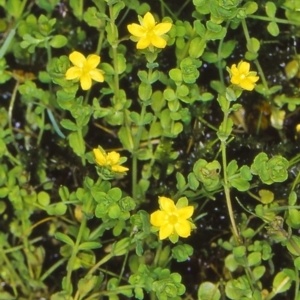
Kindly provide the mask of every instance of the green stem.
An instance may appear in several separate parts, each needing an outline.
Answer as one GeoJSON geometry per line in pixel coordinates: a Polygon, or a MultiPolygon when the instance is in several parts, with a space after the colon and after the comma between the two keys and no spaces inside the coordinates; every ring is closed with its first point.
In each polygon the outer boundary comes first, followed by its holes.
{"type": "MultiPolygon", "coordinates": [[[[234,236],[238,243],[241,243],[241,239],[239,235],[235,221],[232,205],[230,194],[229,184],[227,174],[227,165],[226,146],[226,141],[221,141],[222,162],[223,166],[223,176],[224,184],[223,182],[226,201],[227,206],[231,223],[234,236]]],[[[228,119],[228,115],[224,113],[224,121],[222,121],[226,124],[228,119]]]]}
{"type": "Polygon", "coordinates": [[[14,106],[18,89],[20,82],[18,81],[16,81],[15,87],[14,87],[10,102],[8,110],[8,122],[9,128],[11,132],[12,141],[17,152],[20,153],[20,151],[17,145],[14,134],[13,133],[12,116],[14,106]]]}
{"type": "Polygon", "coordinates": [[[96,54],[100,55],[101,50],[102,48],[103,42],[105,35],[105,34],[104,30],[101,30],[99,35],[98,42],[96,50],[96,54]]]}
{"type": "Polygon", "coordinates": [[[103,264],[110,260],[114,255],[111,253],[108,254],[95,264],[89,271],[86,276],[91,275],[103,264]]]}
{"type": "Polygon", "coordinates": [[[298,296],[299,292],[299,271],[297,267],[295,267],[295,276],[296,274],[295,279],[295,293],[294,300],[300,299],[299,298],[298,296]]]}
{"type": "MultiPolygon", "coordinates": [[[[190,0],[186,0],[183,4],[180,5],[180,7],[176,12],[176,16],[178,17],[180,14],[184,9],[191,1],[190,0]]],[[[175,19],[177,20],[179,18],[175,19]]]]}
{"type": "Polygon", "coordinates": [[[300,172],[298,172],[297,176],[294,181],[292,186],[291,191],[295,191],[294,190],[296,186],[299,182],[300,176],[300,172]]]}
{"type": "MultiPolygon", "coordinates": [[[[138,160],[137,156],[137,152],[139,148],[141,137],[142,132],[144,127],[143,125],[139,125],[136,135],[136,136],[133,137],[134,145],[134,147],[132,155],[132,191],[133,199],[138,200],[137,198],[138,194],[137,191],[137,160],[138,160]]],[[[140,118],[142,124],[143,122],[146,111],[146,106],[143,102],[142,104],[142,108],[140,118]]]]}
{"type": "Polygon", "coordinates": [[[118,54],[117,49],[118,45],[116,29],[117,28],[115,25],[115,20],[112,5],[109,5],[110,23],[112,38],[112,45],[111,43],[113,55],[114,75],[114,85],[115,101],[114,105],[118,104],[120,101],[119,81],[118,66],[117,56],[118,54]]]}
{"type": "MultiPolygon", "coordinates": [[[[223,86],[225,85],[224,78],[222,63],[222,56],[221,54],[224,41],[225,36],[220,40],[218,48],[218,68],[220,80],[223,86]]],[[[226,30],[227,30],[230,23],[231,22],[226,22],[226,30]]]]}
{"type": "Polygon", "coordinates": [[[298,26],[300,25],[300,23],[295,21],[283,19],[277,18],[272,18],[264,16],[252,15],[248,15],[247,17],[254,19],[270,22],[275,21],[273,22],[284,24],[288,24],[298,26]]]}
{"type": "MultiPolygon", "coordinates": [[[[28,271],[31,278],[32,279],[34,279],[34,274],[30,260],[29,255],[30,251],[29,242],[26,234],[23,238],[24,252],[26,256],[27,260],[28,271]]],[[[24,215],[22,215],[22,227],[23,233],[27,232],[27,225],[26,227],[27,220],[24,219],[24,215]]]]}
{"type": "MultiPolygon", "coordinates": [[[[263,71],[259,62],[256,58],[254,61],[254,62],[257,68],[258,72],[260,76],[264,87],[267,92],[269,89],[268,84],[263,71]]],[[[241,22],[244,34],[248,45],[249,45],[251,51],[253,48],[252,43],[247,26],[245,19],[244,18],[241,22]]]]}
{"type": "Polygon", "coordinates": [[[37,146],[40,146],[41,141],[43,134],[44,130],[45,118],[45,110],[43,110],[41,114],[42,126],[40,129],[38,136],[37,142],[37,146]]]}
{"type": "Polygon", "coordinates": [[[82,144],[78,146],[82,149],[81,159],[83,167],[84,166],[86,165],[85,156],[85,144],[82,133],[82,128],[78,128],[77,133],[78,133],[79,143],[82,144]]]}
{"type": "Polygon", "coordinates": [[[79,245],[80,245],[84,230],[86,229],[86,223],[87,221],[85,216],[84,216],[80,225],[79,231],[77,236],[75,244],[73,249],[72,254],[68,262],[67,268],[66,285],[66,289],[67,293],[71,294],[71,284],[72,286],[71,277],[72,273],[74,264],[76,259],[77,254],[79,250],[79,245]]]}
{"type": "Polygon", "coordinates": [[[43,281],[50,275],[59,267],[67,260],[67,258],[63,258],[61,259],[52,265],[49,269],[45,271],[41,277],[38,279],[42,282],[43,281]]]}
{"type": "MultiPolygon", "coordinates": [[[[10,261],[6,255],[5,254],[2,248],[0,248],[0,256],[6,265],[10,272],[11,277],[13,277],[15,278],[12,278],[11,285],[15,296],[19,295],[18,294],[16,286],[17,285],[16,283],[21,286],[24,291],[26,291],[26,294],[30,293],[29,292],[19,276],[15,271],[14,267],[12,266],[10,261]]],[[[0,267],[3,268],[3,267],[4,266],[0,267]]]]}

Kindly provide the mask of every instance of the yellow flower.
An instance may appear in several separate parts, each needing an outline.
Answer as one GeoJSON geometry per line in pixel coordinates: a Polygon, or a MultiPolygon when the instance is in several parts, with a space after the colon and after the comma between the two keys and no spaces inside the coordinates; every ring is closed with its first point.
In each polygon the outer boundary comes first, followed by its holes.
{"type": "Polygon", "coordinates": [[[95,155],[95,161],[99,166],[104,167],[110,167],[113,172],[122,173],[128,171],[129,169],[120,165],[120,154],[114,151],[107,153],[107,154],[101,151],[100,149],[96,148],[97,149],[93,149],[94,157],[95,155]]]}
{"type": "Polygon", "coordinates": [[[246,62],[242,61],[238,64],[238,66],[237,67],[234,63],[229,71],[231,75],[231,82],[232,84],[240,86],[241,88],[246,90],[251,91],[253,90],[255,86],[255,81],[256,83],[259,79],[258,75],[257,77],[257,72],[250,72],[250,64],[246,62]]]}
{"type": "Polygon", "coordinates": [[[144,49],[149,46],[153,46],[157,48],[166,48],[166,40],[161,36],[166,33],[171,29],[172,25],[171,23],[163,22],[156,25],[153,15],[149,12],[147,12],[144,17],[144,18],[139,20],[141,25],[134,23],[127,26],[128,30],[132,35],[134,40],[139,42],[137,44],[137,49],[144,49]]]}
{"type": "Polygon", "coordinates": [[[100,62],[100,56],[94,54],[90,55],[86,58],[80,52],[74,51],[69,56],[70,61],[75,65],[68,69],[65,75],[67,80],[71,80],[75,79],[80,80],[80,83],[83,90],[87,90],[91,88],[92,83],[92,79],[98,82],[104,82],[104,77],[101,71],[96,68],[100,62]]]}
{"type": "Polygon", "coordinates": [[[154,226],[159,228],[159,239],[162,240],[167,238],[172,235],[177,235],[185,238],[190,235],[193,225],[190,221],[186,220],[191,217],[194,211],[194,206],[188,206],[180,207],[175,206],[174,201],[168,198],[164,197],[159,197],[160,210],[158,210],[151,214],[150,219],[150,223],[154,226]]]}

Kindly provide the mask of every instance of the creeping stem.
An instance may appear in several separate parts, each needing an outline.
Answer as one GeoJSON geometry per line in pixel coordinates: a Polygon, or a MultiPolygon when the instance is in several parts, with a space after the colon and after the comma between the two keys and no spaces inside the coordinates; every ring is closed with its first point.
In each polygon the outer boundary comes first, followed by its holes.
{"type": "Polygon", "coordinates": [[[114,92],[116,96],[116,103],[114,103],[115,105],[120,101],[119,84],[119,74],[118,70],[117,51],[117,47],[118,45],[116,28],[117,28],[115,24],[115,19],[112,5],[109,5],[110,23],[112,38],[112,49],[113,55],[114,75],[114,92]]]}
{"type": "MultiPolygon", "coordinates": [[[[224,179],[223,177],[224,185],[224,189],[227,207],[232,227],[233,233],[237,241],[240,243],[241,241],[237,228],[235,221],[232,205],[230,194],[229,184],[227,174],[227,165],[226,146],[226,141],[221,141],[222,162],[223,166],[223,173],[224,179]]],[[[226,124],[228,119],[228,114],[224,112],[224,124],[226,124]]]]}
{"type": "Polygon", "coordinates": [[[85,215],[84,215],[80,225],[79,231],[77,236],[75,244],[70,258],[68,262],[67,269],[66,286],[66,290],[70,295],[71,293],[71,277],[77,254],[79,250],[79,248],[83,234],[84,231],[86,227],[86,223],[87,221],[85,215]]]}

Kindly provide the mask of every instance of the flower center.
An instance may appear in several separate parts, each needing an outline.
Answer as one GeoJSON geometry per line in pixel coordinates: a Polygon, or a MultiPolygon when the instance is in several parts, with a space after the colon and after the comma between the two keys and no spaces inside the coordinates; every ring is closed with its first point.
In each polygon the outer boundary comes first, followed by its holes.
{"type": "Polygon", "coordinates": [[[90,67],[86,64],[84,65],[83,65],[82,69],[82,73],[85,74],[89,73],[90,69],[90,67]]]}
{"type": "Polygon", "coordinates": [[[151,29],[152,30],[148,30],[147,35],[148,37],[152,37],[154,34],[153,30],[151,29]]]}
{"type": "Polygon", "coordinates": [[[176,225],[174,224],[178,223],[178,219],[177,215],[173,214],[171,214],[168,218],[169,223],[173,225],[176,225]]]}
{"type": "Polygon", "coordinates": [[[241,74],[240,77],[241,80],[245,79],[246,75],[245,74],[241,74]]]}

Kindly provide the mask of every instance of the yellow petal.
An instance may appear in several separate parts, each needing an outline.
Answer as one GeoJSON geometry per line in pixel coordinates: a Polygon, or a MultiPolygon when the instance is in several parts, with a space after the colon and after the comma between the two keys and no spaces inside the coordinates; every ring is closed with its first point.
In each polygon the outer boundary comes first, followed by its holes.
{"type": "Polygon", "coordinates": [[[87,57],[86,63],[86,67],[90,69],[95,69],[97,67],[100,62],[100,56],[93,54],[87,57]]]}
{"type": "Polygon", "coordinates": [[[112,171],[119,173],[123,173],[129,170],[128,168],[123,166],[118,165],[114,165],[111,167],[112,171]]]}
{"type": "Polygon", "coordinates": [[[107,160],[110,164],[112,166],[118,164],[120,159],[120,154],[114,151],[110,152],[109,152],[107,156],[107,160]]]}
{"type": "Polygon", "coordinates": [[[81,89],[82,88],[84,90],[89,90],[91,88],[92,84],[91,76],[88,74],[82,74],[80,78],[81,89]]]}
{"type": "Polygon", "coordinates": [[[180,219],[186,219],[190,218],[193,214],[194,211],[194,207],[192,206],[188,206],[178,209],[178,214],[180,219]]]}
{"type": "Polygon", "coordinates": [[[82,69],[78,68],[80,67],[75,66],[70,68],[69,68],[66,73],[65,75],[67,80],[79,79],[81,77],[82,73],[82,69]]]}
{"type": "Polygon", "coordinates": [[[100,165],[101,166],[105,166],[107,162],[106,160],[106,156],[104,155],[100,149],[96,148],[97,149],[93,149],[93,155],[94,153],[96,163],[100,165]]]}
{"type": "Polygon", "coordinates": [[[98,82],[102,82],[104,81],[104,77],[102,73],[99,69],[93,69],[95,70],[91,70],[89,73],[89,74],[93,80],[94,80],[98,82]]]}
{"type": "Polygon", "coordinates": [[[239,71],[236,66],[236,64],[233,64],[231,68],[231,74],[234,75],[239,75],[239,71]]]}
{"type": "Polygon", "coordinates": [[[167,33],[171,28],[172,27],[172,23],[171,23],[163,22],[165,23],[160,23],[155,26],[154,30],[153,30],[155,34],[160,35],[167,33]]]}
{"type": "Polygon", "coordinates": [[[144,49],[148,47],[151,44],[151,40],[146,36],[147,37],[143,37],[138,41],[137,45],[137,49],[144,49]]]}
{"type": "Polygon", "coordinates": [[[254,89],[255,85],[255,84],[248,79],[247,78],[243,80],[240,83],[241,88],[246,89],[244,90],[252,91],[254,89]]]}
{"type": "Polygon", "coordinates": [[[160,228],[159,235],[159,239],[162,240],[170,236],[174,231],[174,227],[172,225],[168,224],[165,225],[161,227],[160,228]]]}
{"type": "Polygon", "coordinates": [[[127,28],[131,35],[132,34],[133,36],[140,37],[141,37],[145,35],[146,33],[146,29],[143,27],[135,23],[128,25],[127,28]]]}
{"type": "Polygon", "coordinates": [[[166,40],[161,37],[157,36],[158,35],[153,35],[151,38],[151,44],[156,47],[159,48],[165,48],[166,46],[166,40]]]}
{"type": "Polygon", "coordinates": [[[143,20],[143,25],[146,29],[150,30],[154,28],[155,24],[155,20],[153,16],[150,12],[147,12],[144,17],[143,20]]]}
{"type": "Polygon", "coordinates": [[[231,80],[230,80],[232,84],[238,85],[239,84],[241,80],[239,75],[238,75],[231,77],[231,80]]]}
{"type": "Polygon", "coordinates": [[[84,66],[86,62],[86,57],[85,59],[84,55],[79,52],[75,51],[73,51],[69,56],[70,61],[76,66],[80,68],[84,68],[82,67],[84,66]]]}
{"type": "Polygon", "coordinates": [[[189,222],[190,221],[185,220],[181,220],[176,224],[175,225],[175,230],[178,235],[185,238],[189,236],[190,236],[191,230],[191,226],[189,222]]]}
{"type": "Polygon", "coordinates": [[[240,62],[238,65],[238,69],[240,73],[247,74],[249,73],[250,68],[250,64],[246,62],[240,62]]]}
{"type": "Polygon", "coordinates": [[[167,214],[164,212],[160,210],[158,210],[156,211],[150,215],[150,223],[154,226],[159,227],[163,226],[166,222],[166,220],[167,214]]]}
{"type": "Polygon", "coordinates": [[[159,203],[162,210],[168,212],[166,213],[170,213],[176,211],[177,209],[174,203],[174,201],[166,197],[159,197],[159,203]]]}
{"type": "Polygon", "coordinates": [[[248,76],[247,78],[252,82],[254,83],[258,81],[259,80],[259,76],[248,76]]]}

